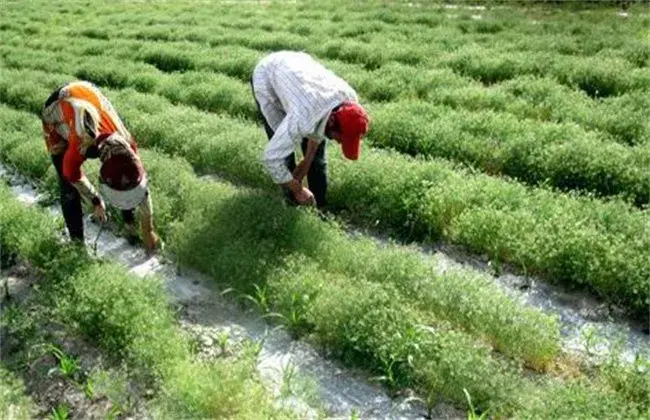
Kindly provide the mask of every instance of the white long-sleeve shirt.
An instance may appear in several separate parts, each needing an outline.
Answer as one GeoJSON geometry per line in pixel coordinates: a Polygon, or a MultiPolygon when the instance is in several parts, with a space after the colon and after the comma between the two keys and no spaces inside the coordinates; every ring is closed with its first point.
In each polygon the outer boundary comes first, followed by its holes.
{"type": "Polygon", "coordinates": [[[280,51],[268,55],[259,62],[253,73],[253,90],[263,115],[274,133],[263,154],[262,161],[274,182],[279,184],[291,181],[293,176],[285,164],[285,158],[291,154],[304,138],[310,138],[320,142],[326,140],[325,127],[332,110],[344,101],[358,102],[358,95],[349,85],[306,53],[290,51],[280,51]]]}

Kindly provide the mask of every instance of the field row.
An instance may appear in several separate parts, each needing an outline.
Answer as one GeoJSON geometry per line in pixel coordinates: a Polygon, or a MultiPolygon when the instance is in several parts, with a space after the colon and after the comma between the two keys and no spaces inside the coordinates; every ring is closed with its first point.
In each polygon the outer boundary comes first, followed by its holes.
{"type": "MultiPolygon", "coordinates": [[[[599,41],[596,48],[604,52],[593,56],[578,56],[564,55],[555,51],[538,51],[521,46],[522,42],[529,43],[528,38],[510,46],[501,34],[493,38],[482,35],[476,40],[464,39],[443,27],[404,34],[394,30],[386,34],[380,32],[361,40],[318,33],[307,36],[257,25],[247,28],[236,28],[225,26],[207,27],[194,24],[183,27],[176,24],[157,24],[150,29],[127,22],[106,26],[102,17],[97,17],[95,27],[111,28],[84,32],[92,37],[108,39],[134,38],[140,40],[200,42],[212,46],[236,44],[262,51],[285,49],[296,49],[308,51],[324,58],[335,59],[360,65],[369,70],[377,69],[392,62],[402,63],[408,66],[448,67],[483,83],[488,84],[522,75],[549,76],[570,87],[583,91],[593,97],[601,98],[650,87],[650,70],[647,66],[650,50],[645,42],[635,32],[614,38],[617,46],[606,48],[599,41]],[[629,54],[631,61],[608,53],[622,45],[634,45],[634,52],[629,54]],[[423,33],[427,38],[421,39],[423,33]]],[[[223,17],[214,23],[228,25],[229,17],[223,17]]],[[[88,26],[84,26],[74,30],[75,36],[88,26]]],[[[310,21],[295,21],[291,25],[306,24],[310,21]]],[[[591,38],[585,38],[580,47],[591,38]]]]}
{"type": "MultiPolygon", "coordinates": [[[[330,154],[332,181],[330,202],[334,209],[342,210],[351,220],[396,232],[407,238],[432,241],[443,239],[488,256],[496,263],[509,262],[531,273],[539,273],[554,281],[586,286],[609,301],[620,304],[641,316],[647,310],[650,275],[648,215],[617,201],[607,202],[584,198],[576,198],[540,189],[528,189],[518,184],[454,168],[443,162],[412,159],[393,152],[366,148],[363,159],[353,164],[344,161],[334,148],[330,154]]],[[[188,107],[175,106],[160,96],[126,90],[106,91],[140,143],[186,158],[196,170],[205,173],[216,172],[250,185],[269,189],[271,185],[260,164],[259,157],[267,139],[256,125],[222,116],[207,114],[188,107]]],[[[50,90],[71,77],[30,71],[14,72],[2,71],[0,102],[38,113],[50,90]]]]}
{"type": "MultiPolygon", "coordinates": [[[[261,194],[220,183],[199,181],[186,161],[143,149],[143,157],[151,174],[153,193],[156,204],[156,222],[180,263],[191,265],[210,275],[222,285],[255,296],[262,309],[282,314],[282,322],[297,336],[308,334],[343,360],[374,370],[395,387],[412,386],[432,405],[441,395],[463,407],[465,388],[482,409],[492,407],[493,412],[525,417],[534,416],[551,409],[565,415],[588,412],[597,415],[612,412],[632,414],[649,403],[642,397],[629,398],[627,386],[636,373],[632,368],[618,367],[616,379],[624,383],[621,392],[613,392],[611,378],[601,374],[591,384],[581,379],[565,382],[550,378],[533,382],[523,378],[515,365],[492,355],[489,347],[478,343],[470,335],[451,328],[455,324],[481,337],[494,330],[505,345],[502,351],[521,351],[511,345],[524,345],[541,356],[540,348],[534,350],[533,341],[551,354],[556,351],[557,335],[545,336],[557,328],[553,321],[533,310],[522,308],[497,291],[488,280],[462,272],[435,277],[415,253],[391,247],[381,247],[366,239],[351,239],[339,228],[308,212],[285,207],[281,201],[261,194]],[[571,402],[577,393],[586,403],[577,407],[571,402]]],[[[34,176],[34,158],[42,146],[36,135],[40,127],[31,115],[2,108],[4,137],[13,137],[3,148],[2,156],[27,174],[34,176]]],[[[48,164],[46,158],[39,170],[50,191],[57,187],[51,171],[44,177],[48,164]]]]}
{"type": "MultiPolygon", "coordinates": [[[[319,11],[290,9],[285,6],[271,5],[264,7],[241,5],[233,7],[221,4],[210,13],[207,9],[201,16],[190,6],[165,5],[164,10],[138,7],[107,7],[86,21],[85,32],[100,37],[109,37],[104,26],[92,24],[109,18],[113,24],[121,25],[142,39],[171,40],[177,32],[190,31],[193,39],[232,37],[234,32],[255,30],[273,37],[277,32],[284,38],[283,45],[301,49],[318,45],[323,40],[342,39],[368,44],[374,44],[389,41],[391,45],[410,47],[419,44],[423,54],[415,54],[419,63],[440,49],[448,51],[471,44],[477,44],[494,52],[508,52],[525,50],[533,52],[551,52],[556,54],[586,56],[598,55],[602,57],[626,60],[640,67],[647,66],[650,48],[638,34],[643,28],[648,16],[633,14],[629,19],[612,22],[613,10],[578,15],[542,9],[523,12],[506,8],[483,11],[456,10],[452,11],[436,8],[410,8],[393,5],[389,8],[369,11],[367,7],[342,4],[319,11]],[[122,13],[119,20],[115,19],[115,12],[122,13]],[[320,25],[311,25],[316,19],[320,25]],[[173,19],[167,16],[173,12],[173,19]]],[[[52,21],[57,24],[70,24],[65,12],[44,17],[39,9],[32,10],[27,20],[23,9],[8,13],[9,21],[7,27],[33,27],[35,21],[52,21]]],[[[87,14],[82,9],[74,14],[87,14]]],[[[408,60],[405,55],[399,55],[403,60],[408,60]]]]}
{"type": "Polygon", "coordinates": [[[370,108],[374,126],[368,136],[373,146],[390,147],[401,152],[422,156],[441,157],[473,166],[488,174],[509,176],[531,185],[545,185],[566,191],[577,190],[592,192],[599,196],[623,195],[638,207],[650,203],[650,145],[629,148],[616,143],[605,141],[593,132],[586,132],[573,125],[544,124],[531,121],[521,121],[515,116],[487,111],[478,112],[460,111],[419,101],[408,101],[370,108]]]}
{"type": "MultiPolygon", "coordinates": [[[[566,190],[585,190],[601,196],[622,195],[638,206],[646,205],[650,198],[650,143],[632,148],[609,141],[604,137],[571,124],[540,123],[529,120],[521,121],[509,114],[489,111],[473,112],[432,105],[421,101],[402,101],[389,104],[370,104],[369,108],[373,117],[373,127],[368,137],[370,144],[381,147],[389,147],[405,153],[445,158],[473,166],[489,174],[503,174],[533,185],[544,184],[566,190]]],[[[142,92],[152,92],[165,96],[173,102],[189,104],[210,112],[224,112],[256,121],[257,113],[248,84],[221,75],[200,71],[192,71],[182,74],[166,74],[143,63],[125,63],[123,58],[65,55],[60,50],[56,54],[41,50],[23,53],[19,49],[6,47],[1,50],[6,56],[5,65],[20,68],[35,68],[75,75],[81,79],[93,81],[99,85],[120,88],[133,87],[142,92]]]]}
{"type": "MultiPolygon", "coordinates": [[[[182,335],[175,319],[173,309],[169,307],[164,285],[155,277],[140,278],[128,273],[125,268],[113,263],[93,260],[74,245],[61,245],[61,221],[42,211],[26,208],[24,204],[13,198],[10,190],[4,185],[0,185],[0,242],[3,252],[16,255],[40,271],[44,279],[31,301],[40,302],[43,317],[66,328],[68,335],[80,334],[95,343],[116,361],[125,363],[130,377],[146,387],[157,391],[150,405],[151,412],[166,417],[229,417],[234,415],[252,418],[261,413],[266,416],[279,415],[290,417],[290,413],[274,408],[272,400],[256,377],[255,355],[250,353],[238,358],[216,359],[211,362],[200,362],[192,355],[188,338],[182,335]],[[255,407],[250,405],[251,398],[256,401],[255,407]]],[[[4,318],[4,323],[11,336],[22,337],[27,352],[33,334],[26,330],[23,321],[28,314],[18,318],[14,309],[14,316],[4,318]]]]}
{"type": "MultiPolygon", "coordinates": [[[[325,59],[325,63],[347,80],[357,89],[365,100],[382,101],[405,99],[416,99],[474,110],[489,109],[508,112],[523,118],[559,122],[574,122],[585,127],[602,131],[623,144],[639,144],[646,143],[650,134],[650,124],[642,111],[648,107],[648,96],[644,90],[631,92],[601,101],[594,101],[586,95],[563,86],[551,78],[528,76],[513,76],[514,79],[488,87],[456,74],[452,68],[415,68],[399,64],[389,64],[374,71],[368,71],[359,66],[344,64],[335,60],[325,59]]],[[[115,29],[116,39],[87,39],[81,43],[69,43],[69,36],[53,33],[44,27],[43,32],[48,32],[30,36],[28,41],[12,30],[1,33],[6,45],[14,44],[24,50],[25,46],[48,51],[76,53],[78,61],[82,56],[95,55],[134,59],[151,64],[166,72],[175,71],[210,70],[221,72],[248,82],[255,63],[264,53],[241,45],[220,45],[210,48],[196,43],[156,42],[123,39],[129,32],[115,29]]],[[[6,51],[4,55],[11,62],[15,58],[6,51]]],[[[166,32],[174,30],[170,26],[166,32]]]]}

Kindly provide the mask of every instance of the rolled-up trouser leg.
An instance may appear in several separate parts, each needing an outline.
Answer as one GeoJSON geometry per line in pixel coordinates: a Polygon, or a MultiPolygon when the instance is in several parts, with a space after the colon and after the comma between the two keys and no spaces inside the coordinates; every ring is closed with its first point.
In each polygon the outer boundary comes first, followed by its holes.
{"type": "MultiPolygon", "coordinates": [[[[317,150],[307,175],[309,189],[313,193],[318,208],[324,208],[327,203],[327,189],[328,185],[327,168],[325,141],[322,141],[317,150]]],[[[304,154],[306,154],[308,139],[304,138],[301,145],[304,154]]]]}
{"type": "Polygon", "coordinates": [[[52,160],[58,175],[60,190],[60,198],[63,215],[70,238],[75,241],[84,242],[83,214],[80,194],[74,186],[63,178],[62,167],[64,152],[56,155],[52,155],[52,160]]]}

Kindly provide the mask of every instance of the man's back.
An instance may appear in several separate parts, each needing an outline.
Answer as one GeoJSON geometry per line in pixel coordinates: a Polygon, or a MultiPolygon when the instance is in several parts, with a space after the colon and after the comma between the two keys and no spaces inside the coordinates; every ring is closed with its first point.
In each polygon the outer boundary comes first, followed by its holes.
{"type": "Polygon", "coordinates": [[[254,78],[261,79],[264,84],[274,92],[287,114],[294,112],[300,114],[313,112],[315,108],[327,107],[347,100],[357,100],[357,95],[347,82],[336,75],[306,53],[290,51],[281,51],[270,54],[258,63],[254,78]]]}

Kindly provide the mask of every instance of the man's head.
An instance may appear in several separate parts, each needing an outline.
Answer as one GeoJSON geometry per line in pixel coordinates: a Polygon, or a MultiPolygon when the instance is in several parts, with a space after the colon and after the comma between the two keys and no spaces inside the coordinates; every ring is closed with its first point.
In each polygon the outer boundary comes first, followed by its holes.
{"type": "Polygon", "coordinates": [[[345,157],[351,160],[357,160],[360,154],[361,142],[363,137],[367,134],[369,126],[369,118],[365,110],[360,105],[355,102],[348,101],[343,103],[330,114],[326,130],[328,137],[337,140],[341,145],[345,157]]]}
{"type": "Polygon", "coordinates": [[[147,177],[140,159],[132,149],[127,140],[117,133],[106,136],[102,135],[97,138],[99,157],[101,162],[100,173],[100,189],[103,197],[116,207],[126,210],[134,208],[146,198],[147,192],[147,177]]]}

